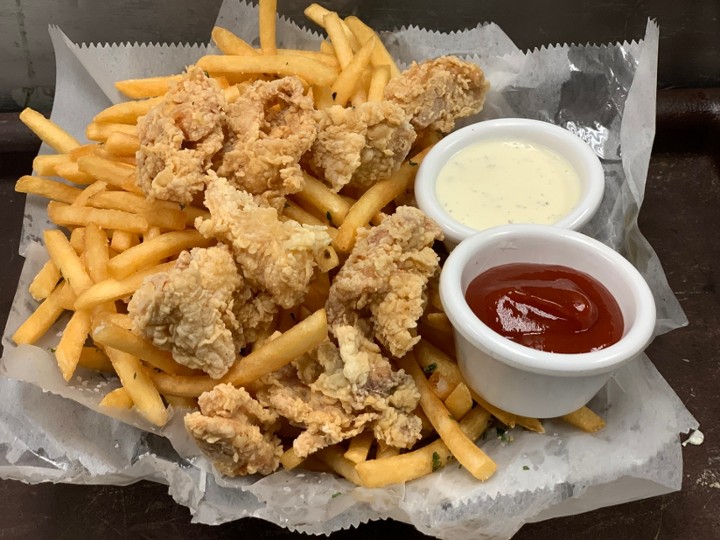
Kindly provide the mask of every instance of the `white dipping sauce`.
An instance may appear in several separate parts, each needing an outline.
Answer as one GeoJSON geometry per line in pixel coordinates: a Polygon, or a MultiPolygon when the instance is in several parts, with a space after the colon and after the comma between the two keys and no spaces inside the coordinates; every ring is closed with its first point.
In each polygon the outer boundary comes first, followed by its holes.
{"type": "Polygon", "coordinates": [[[568,213],[580,201],[581,187],[578,173],[567,159],[546,147],[528,140],[490,139],[473,143],[455,153],[441,169],[436,182],[436,195],[442,207],[456,220],[469,227],[480,230],[507,223],[527,223],[552,224],[568,213]]]}

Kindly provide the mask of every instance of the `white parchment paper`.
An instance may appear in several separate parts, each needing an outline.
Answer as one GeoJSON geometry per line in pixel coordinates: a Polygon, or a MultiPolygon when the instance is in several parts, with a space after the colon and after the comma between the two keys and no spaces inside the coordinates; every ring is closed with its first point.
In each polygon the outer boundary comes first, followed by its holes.
{"type": "MultiPolygon", "coordinates": [[[[215,524],[248,516],[260,517],[292,529],[314,533],[327,533],[373,519],[392,518],[411,523],[423,532],[443,538],[509,538],[524,522],[580,512],[680,489],[683,462],[677,434],[697,427],[697,423],[646,357],[622,369],[590,404],[607,419],[607,428],[597,435],[582,434],[557,421],[547,421],[544,435],[513,430],[511,444],[490,435],[480,444],[498,462],[498,473],[487,483],[479,483],[454,463],[427,478],[381,490],[358,488],[328,474],[280,471],[268,477],[229,479],[218,476],[182,430],[182,411],[174,411],[170,424],[158,431],[132,415],[119,413],[115,420],[97,413],[99,399],[118,384],[115,379],[82,372],[66,385],[49,350],[57,343],[62,321],[36,346],[15,347],[8,338],[35,306],[26,288],[46,257],[38,242],[47,223],[44,202],[28,197],[21,246],[26,261],[3,339],[5,350],[0,367],[0,395],[4,396],[0,421],[0,476],[32,482],[53,481],[84,483],[127,484],[143,478],[166,483],[176,501],[189,507],[196,522],[215,524]]],[[[523,54],[496,25],[488,24],[464,32],[441,34],[410,27],[382,35],[391,53],[403,64],[443,54],[460,54],[480,64],[492,84],[485,111],[472,121],[496,117],[522,116],[541,119],[569,128],[591,145],[603,162],[607,181],[604,203],[585,231],[621,252],[640,269],[654,292],[658,307],[657,334],[688,323],[669,286],[657,256],[637,228],[653,137],[658,35],[658,26],[649,21],[643,41],[602,46],[549,46],[523,54]]],[[[180,72],[213,46],[129,45],[75,45],[59,29],[51,27],[58,72],[53,119],[82,140],[85,126],[97,111],[122,99],[111,83],[119,79],[180,72]]],[[[229,0],[222,7],[217,22],[252,42],[257,40],[257,15],[255,7],[229,0]]],[[[277,34],[282,47],[316,47],[320,38],[281,18],[277,34]]]]}

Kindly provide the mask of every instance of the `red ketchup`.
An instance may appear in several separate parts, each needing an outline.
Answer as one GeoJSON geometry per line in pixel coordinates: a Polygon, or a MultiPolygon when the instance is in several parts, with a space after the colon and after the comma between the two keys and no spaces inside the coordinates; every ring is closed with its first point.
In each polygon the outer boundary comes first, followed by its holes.
{"type": "Polygon", "coordinates": [[[624,325],[622,313],[617,302],[604,285],[589,275],[565,266],[527,263],[514,263],[495,267],[480,274],[470,283],[465,296],[472,311],[489,327],[504,337],[531,348],[556,353],[582,353],[602,349],[616,343],[622,337],[624,325]]]}

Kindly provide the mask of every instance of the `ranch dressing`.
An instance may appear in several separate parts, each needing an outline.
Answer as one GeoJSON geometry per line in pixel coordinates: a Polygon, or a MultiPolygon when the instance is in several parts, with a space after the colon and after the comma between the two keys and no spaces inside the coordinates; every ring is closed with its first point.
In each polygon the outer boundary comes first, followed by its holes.
{"type": "Polygon", "coordinates": [[[568,213],[579,202],[581,191],[580,181],[577,172],[567,159],[546,147],[530,141],[503,139],[490,139],[473,143],[455,153],[442,168],[436,181],[436,195],[442,207],[456,220],[469,227],[480,230],[508,223],[527,223],[552,224],[568,213]]]}

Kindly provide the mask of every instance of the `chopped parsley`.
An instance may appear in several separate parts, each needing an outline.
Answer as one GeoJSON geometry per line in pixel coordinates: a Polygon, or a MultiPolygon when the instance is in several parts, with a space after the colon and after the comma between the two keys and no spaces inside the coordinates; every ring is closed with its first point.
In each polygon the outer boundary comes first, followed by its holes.
{"type": "Polygon", "coordinates": [[[333,499],[337,497],[342,495],[342,493],[341,492],[337,492],[335,493],[330,497],[333,499]]]}
{"type": "Polygon", "coordinates": [[[526,465],[525,465],[521,468],[525,471],[530,470],[530,467],[526,465]]]}
{"type": "Polygon", "coordinates": [[[209,77],[210,76],[208,71],[205,71],[204,69],[203,74],[204,72],[205,77],[209,77]]]}
{"type": "Polygon", "coordinates": [[[413,167],[419,166],[417,165],[419,164],[415,162],[410,159],[411,160],[408,160],[409,165],[413,167]]]}
{"type": "Polygon", "coordinates": [[[332,225],[332,216],[329,210],[327,211],[326,212],[326,218],[329,224],[332,225]]]}
{"type": "Polygon", "coordinates": [[[335,100],[336,100],[337,96],[337,92],[333,92],[332,95],[332,99],[335,100]]]}
{"type": "Polygon", "coordinates": [[[442,467],[441,460],[439,455],[437,452],[433,452],[432,457],[432,471],[434,472],[438,470],[438,469],[442,467]]]}
{"type": "Polygon", "coordinates": [[[505,443],[510,443],[514,442],[514,437],[510,434],[504,429],[500,427],[496,427],[497,438],[502,442],[505,443]]]}
{"type": "Polygon", "coordinates": [[[133,377],[133,379],[136,379],[137,377],[137,372],[134,372],[133,377]]]}
{"type": "Polygon", "coordinates": [[[55,353],[56,351],[56,347],[52,347],[48,350],[52,353],[55,353]]]}
{"type": "Polygon", "coordinates": [[[429,376],[430,375],[435,371],[437,367],[437,363],[431,363],[424,367],[423,370],[424,373],[429,376]]]}

